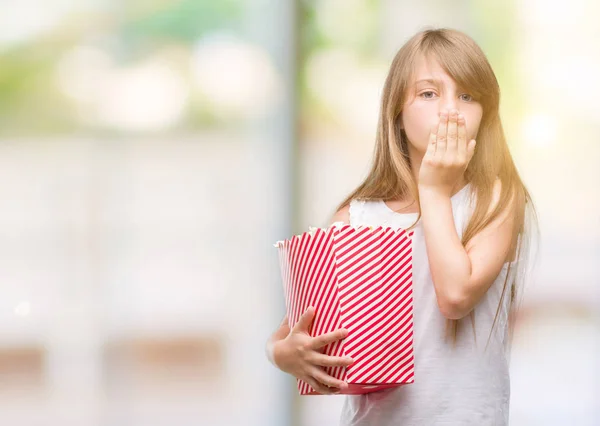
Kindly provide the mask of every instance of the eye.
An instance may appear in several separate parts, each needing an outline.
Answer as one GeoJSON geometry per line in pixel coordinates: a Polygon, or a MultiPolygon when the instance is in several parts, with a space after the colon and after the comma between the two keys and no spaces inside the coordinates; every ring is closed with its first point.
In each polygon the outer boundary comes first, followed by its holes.
{"type": "Polygon", "coordinates": [[[462,94],[461,96],[462,100],[467,101],[465,102],[470,102],[474,100],[472,96],[468,94],[462,94]],[[465,96],[466,98],[466,99],[464,98],[465,96]]]}
{"type": "Polygon", "coordinates": [[[424,91],[426,92],[422,92],[419,96],[420,96],[426,99],[432,99],[435,94],[435,92],[431,91],[424,91]],[[431,95],[433,96],[428,96],[431,95]]]}

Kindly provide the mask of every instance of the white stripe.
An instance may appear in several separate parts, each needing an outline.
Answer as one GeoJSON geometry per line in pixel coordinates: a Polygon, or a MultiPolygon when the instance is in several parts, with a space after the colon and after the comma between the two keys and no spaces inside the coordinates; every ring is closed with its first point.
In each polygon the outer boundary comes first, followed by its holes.
{"type": "MultiPolygon", "coordinates": [[[[411,287],[410,277],[407,276],[411,271],[405,270],[411,268],[408,264],[404,271],[400,272],[392,272],[393,275],[388,279],[386,283],[381,285],[373,294],[369,295],[366,299],[349,309],[345,310],[344,315],[349,321],[357,315],[357,311],[362,311],[367,310],[364,308],[369,308],[380,303],[380,297],[384,291],[387,295],[390,291],[395,290],[399,293],[403,291],[402,287],[411,287]],[[409,279],[406,283],[402,284],[403,281],[409,279]],[[395,279],[397,275],[400,275],[399,279],[395,279]],[[393,284],[389,281],[397,281],[393,284]]],[[[341,297],[342,303],[347,306],[353,304],[354,298],[348,298],[341,297]]],[[[364,289],[365,293],[372,289],[364,289]]],[[[355,298],[359,298],[362,295],[357,295],[355,298]]]]}
{"type": "Polygon", "coordinates": [[[321,245],[325,243],[326,239],[318,229],[314,236],[312,236],[306,249],[305,269],[301,281],[302,288],[299,300],[299,312],[301,316],[307,307],[307,302],[306,297],[311,285],[308,279],[317,266],[317,256],[321,253],[322,249],[321,245]],[[314,242],[315,245],[311,251],[309,247],[314,242]]]}
{"type": "MultiPolygon", "coordinates": [[[[309,269],[307,266],[307,272],[303,281],[305,281],[303,291],[300,297],[300,304],[302,307],[300,310],[300,315],[304,313],[304,312],[308,307],[309,300],[307,300],[307,296],[310,292],[317,278],[318,273],[315,273],[311,281],[308,281],[308,277],[321,265],[316,259],[318,259],[315,257],[313,263],[309,269]]],[[[317,256],[321,255],[326,249],[327,243],[327,237],[321,233],[318,229],[314,238],[321,238],[320,242],[315,242],[317,245],[316,252],[307,252],[307,254],[311,254],[307,257],[307,261],[313,258],[313,256],[317,256]]],[[[323,258],[321,262],[324,260],[323,258]]]]}
{"type": "MultiPolygon", "coordinates": [[[[406,349],[400,354],[394,358],[388,361],[391,365],[395,364],[397,367],[405,361],[411,355],[413,348],[412,342],[407,342],[408,344],[406,349]],[[398,361],[400,359],[404,360],[402,362],[398,361]]],[[[401,376],[405,376],[407,370],[410,371],[414,368],[414,361],[405,366],[402,370],[395,372],[396,377],[401,376]]],[[[392,369],[386,374],[383,372],[377,375],[385,374],[380,381],[381,383],[385,383],[394,378],[392,375],[397,368],[392,369]]]]}
{"type": "MultiPolygon", "coordinates": [[[[388,336],[393,333],[395,328],[408,319],[409,319],[408,323],[412,323],[412,302],[409,295],[408,300],[394,311],[386,312],[386,316],[379,322],[382,324],[387,322],[392,317],[397,316],[399,320],[391,322],[371,336],[365,339],[361,339],[360,343],[349,342],[347,349],[348,353],[357,354],[367,351],[367,347],[377,345],[388,336]]],[[[363,335],[368,333],[368,327],[363,327],[361,332],[356,331],[356,334],[363,335]]],[[[370,322],[375,322],[376,320],[370,322]]]]}
{"type": "MultiPolygon", "coordinates": [[[[392,317],[397,317],[397,321],[392,321],[392,324],[399,324],[412,314],[412,305],[409,301],[412,296],[410,294],[412,288],[405,288],[394,303],[398,302],[407,296],[407,299],[395,306],[389,307],[382,311],[370,317],[366,316],[351,326],[353,335],[358,335],[362,338],[354,338],[352,342],[348,342],[345,350],[354,352],[363,346],[366,342],[374,340],[376,335],[382,332],[381,330],[361,343],[358,347],[356,345],[359,340],[363,340],[362,337],[373,329],[377,328],[377,326],[386,323],[392,317]],[[407,307],[407,302],[409,302],[407,307]]],[[[391,326],[389,323],[384,329],[391,326]]],[[[344,318],[344,322],[350,322],[344,318]]]]}
{"type": "MultiPolygon", "coordinates": [[[[362,284],[363,287],[378,279],[380,279],[383,273],[383,269],[389,268],[390,264],[394,263],[394,261],[390,259],[399,260],[396,258],[401,258],[399,265],[405,262],[407,257],[410,257],[411,248],[409,244],[408,247],[404,247],[404,250],[398,254],[396,251],[399,250],[402,246],[394,249],[395,251],[387,253],[383,252],[381,254],[378,258],[376,264],[373,268],[374,269],[378,270],[379,274],[375,274],[375,277],[371,278],[371,281],[362,284]],[[383,257],[387,257],[385,267],[383,264],[383,257]]],[[[349,283],[354,283],[360,280],[360,275],[364,274],[367,272],[360,271],[356,271],[352,276],[348,277],[344,280],[339,281],[344,284],[341,293],[341,297],[355,297],[357,292],[362,291],[362,287],[359,287],[358,284],[354,284],[350,285],[349,283]]],[[[407,263],[412,266],[412,261],[407,263]]]]}
{"type": "MultiPolygon", "coordinates": [[[[388,354],[392,353],[396,350],[401,349],[393,345],[391,347],[375,358],[367,363],[364,363],[359,369],[351,371],[352,378],[359,383],[365,376],[372,374],[371,370],[372,370],[374,366],[378,365],[379,361],[385,358],[388,354]]],[[[386,338],[386,340],[396,340],[399,342],[403,340],[406,336],[406,331],[413,327],[412,321],[408,321],[408,322],[403,328],[396,330],[395,334],[391,333],[386,338]],[[400,339],[399,336],[404,336],[400,339]]],[[[385,374],[385,371],[390,371],[390,366],[386,366],[380,374],[385,374]]]]}
{"type": "Polygon", "coordinates": [[[379,362],[379,364],[384,363],[393,366],[388,369],[384,369],[377,373],[376,377],[383,377],[376,382],[378,383],[388,383],[390,378],[394,379],[393,374],[402,375],[406,369],[410,369],[414,363],[414,360],[405,366],[402,370],[394,372],[399,366],[408,360],[412,355],[413,347],[413,343],[410,339],[403,345],[404,349],[396,355],[390,353],[391,357],[385,357],[384,361],[379,362]]]}

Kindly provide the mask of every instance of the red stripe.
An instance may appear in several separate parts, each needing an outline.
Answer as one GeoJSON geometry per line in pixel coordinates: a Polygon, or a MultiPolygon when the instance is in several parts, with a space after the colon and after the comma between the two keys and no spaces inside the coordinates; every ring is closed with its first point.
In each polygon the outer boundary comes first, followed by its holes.
{"type": "Polygon", "coordinates": [[[301,266],[296,284],[298,288],[296,303],[296,309],[298,320],[303,312],[303,301],[301,296],[306,288],[306,283],[304,280],[307,271],[310,267],[313,260],[312,251],[316,241],[314,237],[308,233],[303,233],[302,238],[307,242],[303,245],[302,254],[300,261],[300,266],[301,266]]]}
{"type": "Polygon", "coordinates": [[[334,317],[338,315],[338,313],[335,309],[335,292],[337,291],[336,286],[335,268],[332,267],[329,274],[323,284],[324,287],[321,296],[320,308],[322,312],[322,315],[319,320],[315,325],[314,332],[310,335],[315,336],[323,334],[329,331],[327,326],[331,321],[332,316],[334,317]]]}
{"type": "Polygon", "coordinates": [[[291,300],[293,324],[294,324],[298,321],[297,308],[297,295],[299,291],[298,276],[299,272],[302,268],[301,260],[303,253],[303,248],[307,240],[303,238],[297,237],[294,246],[294,251],[292,261],[293,266],[291,280],[291,285],[292,291],[291,296],[291,300]]]}
{"type": "Polygon", "coordinates": [[[370,250],[366,250],[368,246],[365,246],[365,250],[362,251],[365,253],[359,256],[355,256],[348,260],[344,261],[340,261],[340,267],[338,267],[338,273],[341,280],[345,280],[347,276],[353,272],[352,267],[354,270],[359,269],[358,266],[365,268],[370,263],[366,260],[370,260],[372,263],[376,258],[376,256],[372,256],[373,253],[379,253],[377,245],[373,245],[373,248],[370,250]]]}
{"type": "MultiPolygon", "coordinates": [[[[354,297],[354,293],[374,282],[377,277],[381,275],[381,270],[378,268],[372,268],[367,275],[367,272],[363,275],[356,277],[355,279],[340,283],[340,295],[341,299],[346,301],[350,300],[354,297]]],[[[381,280],[382,284],[380,285],[385,285],[385,281],[381,280]]]]}
{"type": "Polygon", "coordinates": [[[392,230],[389,230],[389,234],[393,236],[393,239],[381,245],[381,248],[382,252],[387,252],[392,244],[396,244],[398,241],[403,239],[403,233],[399,232],[397,233],[392,230]]]}
{"type": "Polygon", "coordinates": [[[337,240],[337,244],[338,254],[343,255],[345,248],[353,243],[357,239],[362,237],[362,236],[371,232],[368,227],[362,228],[353,228],[348,226],[343,228],[339,231],[337,240]]]}
{"type": "Polygon", "coordinates": [[[330,296],[336,287],[335,282],[335,264],[333,256],[333,252],[331,252],[331,256],[328,261],[326,278],[319,283],[320,287],[317,303],[315,304],[322,313],[319,318],[315,318],[312,329],[311,336],[317,336],[323,333],[323,325],[327,316],[328,315],[332,315],[332,313],[328,312],[328,308],[330,309],[328,302],[330,296]]]}
{"type": "Polygon", "coordinates": [[[385,364],[383,361],[381,365],[394,365],[394,370],[382,371],[380,375],[372,378],[365,378],[360,380],[361,383],[370,383],[387,384],[394,383],[398,384],[407,383],[407,379],[400,380],[409,373],[411,376],[414,371],[414,360],[412,356],[412,350],[408,344],[404,349],[404,354],[399,355],[395,358],[389,360],[387,364],[385,364]]]}
{"type": "Polygon", "coordinates": [[[321,249],[324,238],[324,233],[320,232],[318,229],[313,238],[313,242],[308,249],[309,253],[308,255],[309,261],[305,273],[302,278],[301,281],[303,285],[302,292],[300,298],[300,316],[308,307],[308,300],[306,297],[307,293],[313,284],[312,279],[316,270],[316,266],[323,253],[317,255],[321,249]]]}
{"type": "MultiPolygon", "coordinates": [[[[352,366],[352,371],[360,371],[366,364],[367,366],[372,355],[378,352],[381,345],[394,334],[399,333],[407,333],[412,331],[410,330],[406,330],[402,328],[409,324],[412,326],[412,317],[408,316],[403,316],[402,321],[398,321],[387,319],[387,324],[378,327],[376,331],[377,334],[370,339],[354,347],[348,349],[348,355],[357,360],[352,366]]],[[[404,338],[399,336],[398,336],[398,338],[404,338]]]]}
{"type": "Polygon", "coordinates": [[[386,338],[397,342],[390,347],[386,347],[382,350],[376,352],[370,353],[368,359],[362,360],[360,364],[350,372],[352,379],[358,383],[381,383],[381,380],[375,380],[376,375],[380,373],[380,376],[385,376],[396,367],[397,363],[391,363],[389,359],[404,359],[412,354],[412,334],[411,330],[413,326],[412,322],[407,322],[386,338]],[[397,341],[401,341],[400,345],[397,341]],[[376,368],[375,372],[372,370],[376,368]]]}
{"type": "MultiPolygon", "coordinates": [[[[382,282],[386,284],[389,287],[396,287],[396,283],[400,280],[403,280],[399,287],[404,287],[407,283],[410,287],[410,283],[406,282],[412,278],[412,269],[411,267],[404,269],[412,259],[410,256],[400,267],[393,268],[398,265],[393,265],[382,273],[382,282]],[[394,274],[390,274],[393,270],[394,274]]],[[[349,314],[350,311],[353,310],[358,303],[364,301],[365,297],[363,297],[346,308],[343,312],[354,317],[355,313],[349,314]]],[[[350,297],[346,298],[345,293],[341,300],[344,302],[353,298],[350,297]]],[[[373,305],[373,300],[368,303],[373,305]]]]}
{"type": "Polygon", "coordinates": [[[291,288],[289,278],[289,249],[284,249],[284,260],[286,271],[284,285],[286,304],[286,311],[288,314],[288,326],[293,321],[289,314],[291,310],[290,297],[291,288]]]}
{"type": "MultiPolygon", "coordinates": [[[[410,282],[411,274],[403,274],[393,281],[385,292],[386,295],[388,295],[391,288],[392,293],[395,289],[395,295],[400,295],[407,291],[410,287],[410,282]],[[398,285],[395,284],[401,279],[404,280],[398,285]]],[[[350,313],[346,313],[346,319],[345,323],[349,326],[354,325],[369,312],[370,312],[374,309],[377,309],[377,304],[373,303],[370,303],[361,310],[357,310],[350,313]]],[[[389,306],[389,303],[394,302],[391,299],[386,306],[389,306]]]]}
{"type": "Polygon", "coordinates": [[[371,233],[372,235],[370,228],[365,228],[355,233],[357,234],[352,238],[348,238],[346,241],[340,242],[337,248],[339,257],[343,257],[351,250],[362,244],[363,242],[368,240],[372,238],[371,233]]]}
{"type": "MultiPolygon", "coordinates": [[[[411,350],[409,351],[404,362],[398,365],[386,375],[382,375],[381,381],[389,383],[392,379],[397,383],[401,377],[406,375],[408,372],[412,376],[414,372],[414,357],[411,350]],[[389,378],[385,378],[389,375],[389,378]]],[[[406,379],[401,382],[405,382],[408,380],[406,379]]]]}
{"type": "Polygon", "coordinates": [[[337,277],[335,257],[335,239],[338,233],[338,230],[332,230],[333,243],[334,242],[330,260],[331,271],[324,282],[325,290],[321,296],[321,304],[324,314],[313,336],[317,336],[330,331],[332,321],[339,321],[339,304],[337,284],[337,277]]]}
{"type": "MultiPolygon", "coordinates": [[[[363,304],[363,302],[376,292],[379,295],[386,292],[389,288],[394,288],[396,283],[398,279],[402,279],[403,275],[404,276],[409,274],[405,272],[392,282],[388,282],[384,279],[382,279],[380,284],[368,292],[362,297],[356,299],[354,303],[350,303],[350,300],[354,300],[356,298],[350,298],[346,299],[343,295],[342,297],[342,301],[346,301],[346,305],[342,311],[342,315],[350,315],[349,313],[355,309],[359,305],[363,304]],[[378,291],[383,288],[385,290],[378,291]]],[[[406,279],[410,279],[409,275],[406,279]]],[[[371,304],[375,303],[372,300],[371,304]]],[[[351,314],[353,317],[354,313],[351,314]]],[[[408,261],[410,261],[410,257],[408,261]]],[[[402,267],[398,268],[401,269],[402,267]]]]}
{"type": "MultiPolygon", "coordinates": [[[[312,237],[309,232],[301,239],[293,237],[280,246],[280,261],[289,317],[293,319],[295,324],[308,305],[316,306],[317,314],[309,332],[314,337],[344,327],[350,330],[349,340],[333,342],[322,349],[325,354],[336,356],[350,355],[356,360],[350,368],[336,367],[322,368],[330,375],[342,380],[359,375],[372,383],[377,379],[388,381],[397,380],[410,381],[414,376],[414,356],[412,346],[412,244],[413,231],[378,226],[374,228],[345,225],[341,227],[329,227],[326,232],[318,228],[312,237]],[[384,342],[391,335],[398,336],[391,345],[384,342]],[[399,359],[401,367],[397,365],[399,359]]],[[[298,388],[302,395],[317,393],[306,383],[298,379],[298,388]]]]}
{"type": "MultiPolygon", "coordinates": [[[[402,284],[396,288],[392,287],[389,288],[391,294],[395,290],[394,294],[384,305],[380,305],[381,297],[378,298],[378,303],[374,303],[364,307],[363,310],[345,317],[345,323],[347,327],[355,327],[358,323],[362,324],[368,322],[375,315],[369,315],[373,312],[380,313],[386,311],[392,311],[396,305],[391,306],[391,304],[399,301],[395,298],[405,293],[406,293],[399,302],[401,303],[404,299],[412,294],[412,292],[402,284]],[[364,321],[362,320],[366,318],[370,318],[364,321]]],[[[410,275],[404,279],[405,283],[409,283],[410,275]]],[[[389,293],[383,293],[387,296],[389,293]]]]}
{"type": "Polygon", "coordinates": [[[385,258],[385,262],[389,262],[388,258],[390,257],[399,256],[403,258],[407,257],[412,255],[412,248],[409,240],[402,239],[399,244],[394,247],[394,252],[386,253],[385,258]]]}
{"type": "Polygon", "coordinates": [[[413,353],[410,349],[412,345],[412,334],[409,334],[402,344],[402,348],[397,351],[396,355],[386,358],[381,363],[381,367],[374,371],[370,376],[365,378],[364,381],[369,383],[373,382],[378,383],[389,382],[400,376],[404,375],[407,368],[413,368],[413,353]],[[384,366],[387,367],[386,371],[382,371],[384,366]]]}
{"type": "Polygon", "coordinates": [[[324,307],[324,311],[328,313],[327,318],[324,318],[323,325],[325,327],[321,327],[319,335],[327,332],[332,331],[331,325],[333,320],[339,316],[339,302],[338,289],[336,284],[337,278],[335,275],[335,270],[333,270],[334,274],[331,282],[328,281],[329,289],[328,287],[329,292],[325,301],[324,307]]]}
{"type": "MultiPolygon", "coordinates": [[[[364,360],[364,365],[371,364],[375,359],[380,358],[377,362],[380,367],[367,372],[367,376],[361,378],[360,382],[373,383],[380,383],[380,381],[375,379],[387,375],[394,366],[389,361],[395,357],[399,357],[402,353],[412,342],[412,334],[410,331],[412,327],[410,327],[406,335],[402,335],[397,339],[401,341],[388,341],[388,345],[382,345],[380,349],[376,352],[373,352],[369,358],[364,360]],[[381,370],[384,372],[380,374],[381,370]]],[[[402,326],[398,327],[398,331],[410,324],[412,326],[411,321],[406,321],[402,326]]]]}
{"type": "MultiPolygon", "coordinates": [[[[412,250],[408,249],[409,250],[405,250],[407,249],[406,245],[399,247],[396,252],[386,256],[384,261],[382,261],[383,265],[382,264],[382,269],[385,269],[390,263],[394,261],[395,256],[393,255],[398,255],[398,257],[401,253],[405,253],[397,260],[403,261],[402,260],[409,256],[412,256],[412,250]]],[[[410,257],[410,260],[412,260],[412,257],[410,257]]]]}
{"type": "Polygon", "coordinates": [[[340,259],[340,266],[338,269],[338,273],[340,277],[344,277],[348,269],[362,262],[364,259],[369,258],[372,253],[378,252],[380,248],[379,246],[380,242],[377,240],[373,240],[364,245],[358,253],[362,253],[358,256],[355,255],[351,256],[344,256],[344,254],[339,254],[337,259],[340,259]],[[372,247],[370,251],[368,247],[372,247]]]}
{"type": "Polygon", "coordinates": [[[361,329],[360,337],[349,343],[347,349],[351,356],[361,356],[363,359],[366,354],[361,352],[368,351],[368,347],[376,343],[389,333],[390,328],[398,327],[408,319],[412,318],[410,309],[406,310],[412,300],[412,296],[409,291],[401,300],[395,301],[395,304],[373,328],[365,329],[361,329]]]}
{"type": "Polygon", "coordinates": [[[316,275],[316,281],[312,281],[311,289],[307,297],[308,304],[316,308],[315,298],[318,293],[318,291],[321,287],[320,282],[321,284],[323,280],[323,276],[326,271],[325,267],[331,263],[330,260],[333,256],[332,248],[333,244],[333,239],[329,232],[324,236],[326,237],[325,242],[326,244],[323,250],[320,261],[317,265],[315,271],[319,271],[316,275]]]}
{"type": "MultiPolygon", "coordinates": [[[[328,296],[326,300],[325,307],[326,311],[329,313],[327,321],[323,321],[324,328],[321,328],[322,333],[330,332],[339,327],[341,323],[340,312],[338,282],[337,271],[334,271],[331,283],[329,283],[330,287],[328,296]]],[[[326,348],[324,353],[331,354],[331,348],[326,348]]],[[[335,249],[334,254],[333,263],[335,263],[335,249]]],[[[333,237],[337,237],[337,232],[333,237]]]]}
{"type": "Polygon", "coordinates": [[[410,320],[412,316],[407,314],[400,318],[392,314],[403,311],[407,304],[406,302],[410,302],[412,295],[409,291],[401,300],[397,301],[394,305],[387,313],[390,317],[383,323],[378,326],[369,333],[365,332],[360,338],[352,341],[352,345],[347,350],[351,352],[350,356],[357,356],[355,348],[360,348],[366,341],[373,341],[377,337],[389,330],[388,324],[390,324],[393,320],[392,327],[402,321],[410,320]],[[393,309],[397,307],[399,309],[393,309]]]}
{"type": "Polygon", "coordinates": [[[355,329],[361,329],[365,326],[376,316],[383,314],[383,316],[389,315],[389,311],[394,309],[392,303],[396,303],[403,294],[409,292],[408,289],[398,286],[396,287],[389,287],[383,290],[385,291],[379,293],[366,305],[350,313],[343,312],[345,323],[348,327],[355,329]]]}

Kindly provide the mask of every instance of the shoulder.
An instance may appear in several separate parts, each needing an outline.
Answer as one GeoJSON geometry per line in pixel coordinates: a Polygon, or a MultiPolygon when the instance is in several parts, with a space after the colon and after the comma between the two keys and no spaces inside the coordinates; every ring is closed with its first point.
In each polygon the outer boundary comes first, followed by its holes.
{"type": "Polygon", "coordinates": [[[344,224],[355,225],[363,224],[371,220],[374,213],[373,208],[378,204],[371,200],[357,199],[355,198],[340,208],[330,219],[330,225],[336,222],[343,222],[344,224]]]}
{"type": "Polygon", "coordinates": [[[342,222],[346,224],[350,224],[350,209],[352,202],[349,202],[349,203],[345,205],[336,212],[333,216],[330,221],[330,225],[336,222],[342,222]]]}

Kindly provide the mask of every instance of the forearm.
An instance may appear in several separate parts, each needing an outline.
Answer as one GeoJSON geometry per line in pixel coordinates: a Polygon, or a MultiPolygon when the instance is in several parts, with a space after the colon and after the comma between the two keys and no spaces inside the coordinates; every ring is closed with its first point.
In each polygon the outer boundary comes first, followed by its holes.
{"type": "Polygon", "coordinates": [[[290,330],[287,324],[287,319],[284,319],[285,323],[283,321],[279,328],[271,335],[266,344],[266,348],[265,349],[267,357],[272,364],[277,367],[275,352],[275,344],[279,341],[283,339],[288,335],[290,330]]]}
{"type": "Polygon", "coordinates": [[[462,307],[465,292],[471,273],[471,261],[459,238],[454,221],[450,196],[441,193],[431,189],[419,188],[421,206],[422,224],[431,274],[440,309],[445,316],[456,319],[463,316],[462,307]]]}

